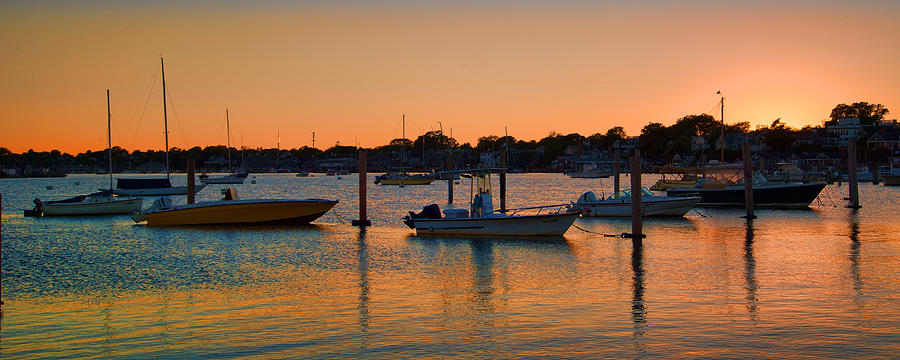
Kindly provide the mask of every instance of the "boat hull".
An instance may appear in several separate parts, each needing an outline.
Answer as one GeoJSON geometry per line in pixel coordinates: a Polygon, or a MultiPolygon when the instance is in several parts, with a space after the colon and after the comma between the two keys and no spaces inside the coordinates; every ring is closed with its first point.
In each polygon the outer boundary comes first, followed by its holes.
{"type": "Polygon", "coordinates": [[[200,181],[205,184],[243,184],[245,178],[236,176],[225,176],[221,177],[215,177],[201,178],[200,181]]]}
{"type": "Polygon", "coordinates": [[[502,236],[561,236],[570,228],[579,214],[564,213],[562,214],[530,215],[526,216],[504,216],[481,218],[465,218],[415,219],[411,222],[418,235],[479,235],[502,236]]]}
{"type": "Polygon", "coordinates": [[[692,188],[696,185],[697,181],[695,180],[659,180],[657,183],[650,187],[650,190],[657,191],[665,191],[670,189],[685,188],[692,188]]]}
{"type": "Polygon", "coordinates": [[[379,180],[379,185],[427,185],[431,184],[434,180],[434,178],[411,178],[407,179],[383,179],[379,180]]]}
{"type": "Polygon", "coordinates": [[[42,216],[77,216],[100,215],[129,214],[136,211],[139,211],[142,204],[142,198],[128,199],[107,199],[103,198],[97,199],[92,199],[88,198],[84,202],[60,204],[42,204],[42,216]]]}
{"type": "Polygon", "coordinates": [[[882,175],[882,178],[884,185],[889,186],[900,186],[900,175],[882,175]]]}
{"type": "MultiPolygon", "coordinates": [[[[815,200],[827,184],[821,183],[797,184],[791,183],[789,184],[776,184],[754,185],[753,192],[754,207],[761,208],[807,208],[815,200]]],[[[666,194],[671,197],[682,196],[699,196],[703,199],[696,206],[703,207],[745,207],[744,186],[730,186],[719,189],[700,188],[682,189],[669,189],[666,194]]]]}
{"type": "MultiPolygon", "coordinates": [[[[643,216],[683,216],[701,201],[701,197],[664,198],[650,199],[643,197],[641,203],[641,207],[643,211],[643,216]]],[[[589,203],[583,203],[574,205],[573,209],[582,212],[583,216],[596,217],[632,217],[632,204],[630,199],[614,200],[606,200],[589,203]]]]}
{"type": "Polygon", "coordinates": [[[220,225],[283,225],[306,224],[319,218],[337,204],[337,200],[306,199],[308,200],[241,200],[208,202],[177,206],[173,208],[157,210],[149,210],[142,214],[148,226],[220,225]]]}
{"type": "Polygon", "coordinates": [[[584,172],[573,172],[566,174],[572,178],[607,178],[613,175],[611,171],[602,171],[596,172],[586,171],[584,172]]]}
{"type": "MultiPolygon", "coordinates": [[[[113,193],[116,195],[129,196],[156,196],[179,195],[186,195],[188,192],[187,186],[172,186],[174,187],[138,189],[113,189],[113,193]]],[[[200,184],[195,186],[195,194],[205,188],[206,184],[200,184]]]]}

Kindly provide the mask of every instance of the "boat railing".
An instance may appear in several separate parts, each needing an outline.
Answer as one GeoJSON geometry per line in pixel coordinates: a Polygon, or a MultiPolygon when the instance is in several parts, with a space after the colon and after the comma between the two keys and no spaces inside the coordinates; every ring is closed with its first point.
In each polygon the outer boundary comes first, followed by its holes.
{"type": "Polygon", "coordinates": [[[546,210],[546,214],[557,214],[561,213],[565,209],[571,207],[571,204],[554,204],[552,205],[548,205],[528,207],[508,209],[504,210],[495,210],[494,213],[509,213],[506,215],[513,216],[523,211],[536,210],[536,215],[539,215],[546,210]]]}

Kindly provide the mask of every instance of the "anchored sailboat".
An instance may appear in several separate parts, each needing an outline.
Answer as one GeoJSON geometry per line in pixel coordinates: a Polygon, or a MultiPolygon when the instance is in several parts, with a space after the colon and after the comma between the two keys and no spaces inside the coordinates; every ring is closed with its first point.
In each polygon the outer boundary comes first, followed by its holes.
{"type": "MultiPolygon", "coordinates": [[[[169,162],[169,150],[166,105],[166,90],[163,59],[161,56],[162,91],[163,89],[163,108],[166,161],[166,179],[154,178],[121,178],[117,179],[117,187],[112,191],[115,195],[149,196],[180,195],[186,195],[188,190],[187,186],[172,186],[170,179],[169,162]]],[[[195,187],[195,193],[203,189],[207,185],[199,185],[195,187]]]]}
{"type": "Polygon", "coordinates": [[[142,204],[142,198],[127,198],[115,196],[111,193],[112,181],[111,124],[111,113],[109,103],[109,90],[107,90],[108,120],[108,168],[110,189],[103,189],[99,192],[90,194],[76,196],[68,199],[44,202],[37,198],[33,200],[36,207],[32,210],[25,210],[25,216],[59,216],[92,215],[126,214],[139,211],[142,204]]]}
{"type": "Polygon", "coordinates": [[[208,184],[243,184],[244,180],[248,175],[247,171],[235,172],[232,167],[232,164],[230,148],[230,124],[228,114],[228,110],[226,107],[226,134],[227,154],[230,173],[231,174],[219,177],[210,177],[205,174],[199,176],[201,182],[208,184]]]}

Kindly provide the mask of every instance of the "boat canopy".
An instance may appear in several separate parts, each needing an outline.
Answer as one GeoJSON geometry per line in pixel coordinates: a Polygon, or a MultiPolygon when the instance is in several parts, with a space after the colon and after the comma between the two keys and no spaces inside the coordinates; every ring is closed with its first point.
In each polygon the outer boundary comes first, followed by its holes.
{"type": "Polygon", "coordinates": [[[117,189],[140,189],[163,188],[168,188],[172,187],[170,180],[166,178],[141,178],[137,179],[123,178],[119,178],[117,181],[117,189]]]}

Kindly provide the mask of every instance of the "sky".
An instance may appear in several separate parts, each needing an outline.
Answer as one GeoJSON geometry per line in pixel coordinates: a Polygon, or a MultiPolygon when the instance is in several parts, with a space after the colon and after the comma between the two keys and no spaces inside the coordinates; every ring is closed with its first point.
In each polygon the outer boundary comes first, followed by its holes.
{"type": "Polygon", "coordinates": [[[249,2],[227,1],[0,1],[0,12],[0,145],[16,152],[58,150],[71,153],[106,149],[106,89],[111,90],[112,144],[132,150],[164,149],[160,56],[165,58],[170,146],[182,148],[226,144],[225,109],[229,112],[232,146],[296,148],[313,144],[321,149],[339,145],[380,146],[402,136],[401,116],[406,114],[406,138],[414,139],[426,131],[441,129],[461,142],[476,142],[479,136],[507,134],[521,140],[541,139],[552,132],[591,135],[619,125],[634,136],[650,121],[670,125],[684,115],[710,113],[718,118],[719,90],[725,98],[725,121],[767,125],[778,119],[790,126],[820,125],[836,104],[863,101],[885,105],[896,119],[900,109],[900,2],[894,1],[405,1],[271,1],[249,2]]]}

